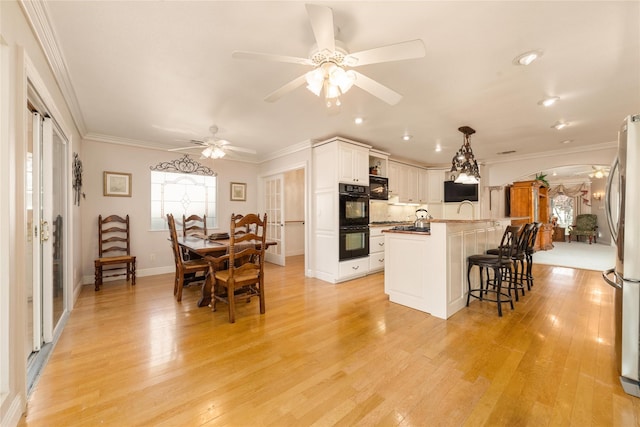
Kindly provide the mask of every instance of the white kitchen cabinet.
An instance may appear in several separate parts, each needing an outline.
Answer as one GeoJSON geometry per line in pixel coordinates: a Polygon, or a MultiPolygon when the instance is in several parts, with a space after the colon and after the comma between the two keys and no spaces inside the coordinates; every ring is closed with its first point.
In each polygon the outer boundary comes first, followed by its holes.
{"type": "Polygon", "coordinates": [[[339,261],[339,182],[368,186],[369,146],[364,144],[337,137],[315,144],[313,148],[312,189],[313,196],[309,243],[311,256],[309,263],[313,276],[321,280],[331,283],[336,283],[356,277],[367,274],[369,267],[368,257],[343,262],[339,261]]]}
{"type": "Polygon", "coordinates": [[[401,184],[400,181],[400,174],[401,164],[393,161],[388,161],[389,170],[388,181],[389,195],[390,197],[395,196],[399,197],[401,184]]]}
{"type": "Polygon", "coordinates": [[[419,201],[418,186],[419,168],[407,165],[405,166],[406,174],[406,191],[404,197],[401,201],[407,203],[418,203],[419,201]]]}
{"type": "Polygon", "coordinates": [[[429,171],[425,169],[418,169],[418,202],[421,204],[427,204],[429,201],[429,171]]]}
{"type": "Polygon", "coordinates": [[[369,163],[370,175],[372,167],[377,169],[377,175],[383,177],[388,177],[388,159],[389,153],[383,152],[378,150],[370,149],[369,152],[369,163]]]}
{"type": "MultiPolygon", "coordinates": [[[[423,311],[442,319],[446,319],[465,307],[467,290],[466,262],[467,256],[485,253],[487,248],[497,246],[500,242],[495,240],[499,233],[500,223],[492,220],[480,220],[463,222],[431,221],[431,230],[430,234],[416,233],[398,233],[391,231],[385,234],[385,292],[389,297],[390,301],[423,311]]],[[[470,277],[472,288],[478,288],[478,273],[476,268],[470,277]]]]}
{"type": "Polygon", "coordinates": [[[348,183],[368,186],[369,166],[369,149],[361,146],[343,142],[339,142],[338,149],[338,181],[344,183],[348,183]]]}
{"type": "Polygon", "coordinates": [[[370,229],[369,256],[369,273],[372,273],[380,271],[384,269],[384,251],[385,239],[382,231],[389,227],[378,227],[372,226],[370,229]]]}
{"type": "Polygon", "coordinates": [[[428,170],[428,203],[442,203],[444,198],[444,190],[445,170],[428,170]]]}
{"type": "Polygon", "coordinates": [[[419,203],[418,184],[418,179],[420,168],[397,162],[389,161],[389,194],[398,198],[398,202],[405,203],[419,203]]]}
{"type": "Polygon", "coordinates": [[[343,281],[367,275],[369,272],[369,256],[366,257],[358,258],[350,260],[339,262],[339,274],[338,281],[343,281]]]}

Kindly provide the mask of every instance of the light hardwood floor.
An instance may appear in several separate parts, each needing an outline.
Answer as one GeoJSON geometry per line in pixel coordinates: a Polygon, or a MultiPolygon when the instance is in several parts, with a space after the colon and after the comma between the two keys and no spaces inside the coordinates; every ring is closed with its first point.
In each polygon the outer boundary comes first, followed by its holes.
{"type": "Polygon", "coordinates": [[[122,282],[109,282],[98,292],[86,285],[45,370],[29,400],[28,412],[19,425],[38,426],[301,426],[354,425],[375,426],[635,426],[640,424],[640,400],[624,394],[618,382],[614,360],[613,293],[597,272],[534,264],[535,286],[511,311],[506,305],[504,318],[498,317],[493,303],[476,301],[446,321],[390,302],[383,292],[383,273],[336,285],[304,277],[302,257],[287,258],[287,268],[267,265],[266,314],[259,315],[258,300],[240,304],[236,324],[229,324],[225,305],[220,304],[218,313],[196,306],[199,288],[186,287],[181,304],[173,298],[173,274],[140,278],[134,288],[122,282]]]}

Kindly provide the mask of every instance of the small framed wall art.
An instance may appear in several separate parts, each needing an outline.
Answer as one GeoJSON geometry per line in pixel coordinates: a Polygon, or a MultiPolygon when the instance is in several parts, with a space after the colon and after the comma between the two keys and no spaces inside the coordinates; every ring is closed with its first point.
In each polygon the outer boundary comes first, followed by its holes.
{"type": "Polygon", "coordinates": [[[122,197],[131,197],[131,193],[132,177],[131,173],[125,173],[105,171],[103,173],[103,196],[122,197]]]}
{"type": "Polygon", "coordinates": [[[230,201],[246,201],[246,183],[239,183],[231,182],[230,187],[230,201]]]}

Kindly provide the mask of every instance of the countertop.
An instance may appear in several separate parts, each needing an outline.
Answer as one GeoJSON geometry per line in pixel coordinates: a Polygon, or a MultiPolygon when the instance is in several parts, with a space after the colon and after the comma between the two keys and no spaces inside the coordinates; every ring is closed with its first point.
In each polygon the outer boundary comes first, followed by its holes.
{"type": "Polygon", "coordinates": [[[430,222],[433,223],[476,223],[491,222],[500,221],[497,219],[431,219],[430,222]]]}

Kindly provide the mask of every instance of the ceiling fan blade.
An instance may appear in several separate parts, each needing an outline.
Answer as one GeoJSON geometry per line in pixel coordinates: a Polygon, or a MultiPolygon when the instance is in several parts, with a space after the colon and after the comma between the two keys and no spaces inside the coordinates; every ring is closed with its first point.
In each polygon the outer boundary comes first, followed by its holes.
{"type": "Polygon", "coordinates": [[[330,52],[335,52],[335,41],[333,17],[333,13],[331,8],[324,6],[306,4],[306,8],[317,45],[319,51],[321,52],[326,49],[330,52]]]}
{"type": "Polygon", "coordinates": [[[426,53],[424,42],[420,39],[408,41],[368,50],[352,53],[345,57],[344,63],[350,67],[354,67],[371,64],[419,58],[425,57],[426,53]]]}
{"type": "Polygon", "coordinates": [[[301,86],[306,83],[306,79],[304,74],[299,77],[287,83],[264,98],[265,101],[270,102],[274,102],[286,94],[301,86]]]}
{"type": "Polygon", "coordinates": [[[268,61],[279,62],[292,63],[304,65],[314,65],[312,61],[306,58],[293,57],[289,56],[279,55],[264,53],[253,52],[243,51],[234,51],[232,54],[232,58],[239,59],[259,60],[268,61]]]}
{"type": "Polygon", "coordinates": [[[402,99],[402,95],[394,91],[370,78],[358,72],[354,71],[356,78],[354,84],[364,90],[386,102],[391,105],[395,105],[402,99]]]}
{"type": "Polygon", "coordinates": [[[230,145],[225,145],[223,149],[224,150],[228,150],[245,153],[250,154],[257,154],[257,151],[252,149],[241,147],[230,145]]]}
{"type": "Polygon", "coordinates": [[[189,150],[199,149],[201,147],[197,147],[193,146],[194,147],[188,147],[172,148],[167,150],[167,151],[172,152],[180,151],[189,150]]]}

